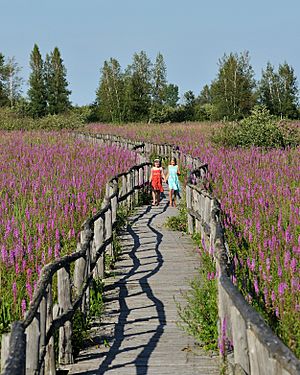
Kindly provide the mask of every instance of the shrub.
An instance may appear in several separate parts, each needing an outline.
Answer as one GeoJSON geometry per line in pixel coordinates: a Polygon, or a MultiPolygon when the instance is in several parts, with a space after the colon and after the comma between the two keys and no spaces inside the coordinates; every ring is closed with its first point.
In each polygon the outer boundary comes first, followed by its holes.
{"type": "Polygon", "coordinates": [[[50,130],[73,129],[80,128],[83,124],[85,120],[85,115],[71,111],[64,114],[56,115],[48,115],[44,117],[34,119],[28,116],[24,116],[19,114],[8,108],[0,108],[0,130],[50,130]]]}
{"type": "Polygon", "coordinates": [[[282,148],[290,146],[295,146],[300,143],[300,140],[296,130],[292,132],[289,128],[284,129],[284,128],[269,111],[265,106],[255,106],[251,113],[251,115],[237,123],[227,123],[217,134],[213,136],[213,141],[225,146],[236,147],[248,147],[255,146],[265,148],[282,148]]]}

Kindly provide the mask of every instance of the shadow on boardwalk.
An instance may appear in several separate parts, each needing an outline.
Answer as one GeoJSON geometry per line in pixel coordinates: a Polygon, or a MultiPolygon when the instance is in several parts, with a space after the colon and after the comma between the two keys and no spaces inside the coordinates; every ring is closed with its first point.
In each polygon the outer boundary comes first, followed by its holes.
{"type": "Polygon", "coordinates": [[[106,281],[106,313],[102,323],[97,327],[93,340],[93,346],[82,351],[77,362],[72,368],[70,374],[135,374],[139,375],[154,374],[219,374],[216,359],[212,359],[207,356],[195,356],[192,352],[193,341],[185,336],[176,325],[177,315],[176,307],[173,296],[180,298],[180,289],[187,289],[188,283],[184,276],[191,277],[197,266],[197,259],[195,254],[184,254],[185,250],[191,253],[193,246],[188,238],[179,233],[166,231],[162,226],[167,216],[174,215],[176,210],[167,206],[165,198],[159,207],[144,206],[138,209],[138,213],[131,221],[121,238],[123,251],[121,260],[117,263],[115,276],[106,281]],[[103,345],[103,335],[105,335],[108,345],[103,345]],[[200,369],[199,365],[204,365],[204,371],[200,369]],[[181,271],[176,270],[181,265],[181,271]],[[187,259],[182,258],[187,255],[187,259]]]}

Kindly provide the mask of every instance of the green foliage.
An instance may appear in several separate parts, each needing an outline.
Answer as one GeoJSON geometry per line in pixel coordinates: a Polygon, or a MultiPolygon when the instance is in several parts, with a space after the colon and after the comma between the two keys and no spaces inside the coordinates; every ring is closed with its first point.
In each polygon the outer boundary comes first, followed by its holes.
{"type": "Polygon", "coordinates": [[[298,93],[297,80],[293,68],[286,63],[279,65],[278,72],[275,72],[274,68],[269,61],[266,68],[262,73],[262,77],[259,83],[258,90],[258,94],[260,103],[266,106],[270,111],[270,113],[281,117],[296,118],[298,117],[298,93]]]}
{"type": "Polygon", "coordinates": [[[278,122],[275,117],[271,115],[268,109],[264,106],[255,106],[250,116],[242,120],[238,123],[227,123],[218,133],[213,136],[213,141],[225,146],[236,147],[248,147],[255,146],[265,148],[270,148],[294,146],[300,143],[299,134],[295,131],[293,131],[287,127],[284,129],[278,122]]]}
{"type": "Polygon", "coordinates": [[[35,44],[30,56],[30,66],[32,71],[30,75],[29,82],[29,87],[28,94],[30,105],[30,112],[33,117],[40,117],[44,116],[47,112],[46,88],[45,84],[44,73],[44,64],[38,46],[35,44]]]}
{"type": "MultiPolygon", "coordinates": [[[[182,321],[179,324],[186,332],[194,337],[205,350],[217,350],[218,336],[218,329],[217,325],[218,319],[217,294],[217,285],[215,277],[215,266],[209,254],[202,249],[200,249],[201,253],[201,266],[198,271],[198,275],[190,282],[191,289],[185,294],[185,297],[187,304],[184,306],[177,304],[179,315],[182,321]]],[[[196,242],[199,242],[198,237],[196,242]]]]}
{"type": "Polygon", "coordinates": [[[166,67],[162,53],[158,53],[156,60],[153,67],[152,74],[153,79],[152,88],[152,100],[153,104],[158,104],[162,105],[165,101],[165,97],[167,84],[166,73],[166,67]]]}
{"type": "Polygon", "coordinates": [[[164,99],[164,103],[167,107],[171,107],[175,108],[179,99],[179,89],[177,85],[171,84],[167,84],[165,87],[164,99]]]}
{"type": "Polygon", "coordinates": [[[68,83],[66,77],[66,69],[63,64],[63,61],[59,50],[56,46],[53,51],[49,56],[47,53],[44,68],[44,72],[46,93],[47,105],[47,113],[52,114],[59,114],[67,111],[70,107],[69,95],[72,92],[68,90],[68,83]]]}
{"type": "Polygon", "coordinates": [[[144,51],[139,52],[141,53],[135,53],[133,57],[133,61],[131,65],[127,68],[127,81],[126,87],[127,101],[126,105],[128,110],[127,112],[128,120],[131,121],[144,121],[149,119],[149,114],[151,103],[151,92],[152,88],[151,83],[152,69],[152,65],[150,60],[144,51]]]}
{"type": "MultiPolygon", "coordinates": [[[[54,115],[49,115],[39,118],[33,118],[28,116],[18,115],[14,110],[7,108],[0,108],[0,130],[52,130],[71,129],[75,129],[79,128],[83,125],[85,117],[75,112],[70,111],[66,114],[54,115]]],[[[26,107],[24,108],[20,108],[20,112],[26,111],[26,107]]]]}
{"type": "Polygon", "coordinates": [[[104,311],[103,293],[104,291],[104,284],[102,280],[97,280],[93,279],[90,288],[90,295],[89,316],[89,320],[96,317],[100,318],[104,311]]]}
{"type": "Polygon", "coordinates": [[[246,52],[239,55],[231,53],[228,56],[224,54],[223,58],[219,60],[219,70],[217,78],[213,82],[210,89],[211,100],[215,108],[215,119],[221,119],[225,118],[229,120],[236,120],[241,118],[248,114],[255,103],[254,86],[255,88],[254,72],[250,64],[249,52],[246,52]]]}
{"type": "Polygon", "coordinates": [[[173,107],[165,105],[161,105],[163,106],[154,106],[151,108],[150,115],[151,122],[157,123],[176,122],[182,122],[187,120],[187,111],[185,107],[186,106],[181,106],[173,107]]]}
{"type": "Polygon", "coordinates": [[[98,108],[99,116],[102,121],[106,121],[110,122],[119,123],[125,120],[124,85],[125,85],[124,78],[119,62],[115,59],[111,58],[109,61],[105,61],[103,67],[101,71],[101,76],[100,80],[99,87],[96,94],[96,100],[98,108]]]}
{"type": "Polygon", "coordinates": [[[81,310],[76,310],[72,320],[72,336],[71,340],[72,344],[72,348],[74,357],[78,355],[80,350],[83,346],[84,340],[87,336],[87,333],[88,327],[86,318],[84,314],[81,310]]]}
{"type": "Polygon", "coordinates": [[[8,71],[7,66],[5,63],[5,58],[3,54],[1,52],[0,55],[0,107],[8,105],[9,101],[7,89],[6,85],[8,77],[8,71]]]}

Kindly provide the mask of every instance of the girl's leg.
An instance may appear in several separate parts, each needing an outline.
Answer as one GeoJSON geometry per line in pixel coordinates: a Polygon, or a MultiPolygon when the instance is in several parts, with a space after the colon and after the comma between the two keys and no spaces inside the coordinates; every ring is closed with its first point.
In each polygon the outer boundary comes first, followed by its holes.
{"type": "Polygon", "coordinates": [[[173,202],[173,206],[176,207],[176,199],[177,191],[175,190],[173,190],[174,197],[173,200],[174,198],[173,202]]]}
{"type": "Polygon", "coordinates": [[[170,189],[169,192],[169,204],[171,207],[173,203],[172,198],[172,189],[170,189]]]}
{"type": "Polygon", "coordinates": [[[156,205],[159,205],[160,201],[160,192],[158,189],[156,192],[156,205]]]}
{"type": "Polygon", "coordinates": [[[155,205],[156,203],[156,191],[153,190],[152,192],[152,196],[153,200],[152,205],[155,205]]]}

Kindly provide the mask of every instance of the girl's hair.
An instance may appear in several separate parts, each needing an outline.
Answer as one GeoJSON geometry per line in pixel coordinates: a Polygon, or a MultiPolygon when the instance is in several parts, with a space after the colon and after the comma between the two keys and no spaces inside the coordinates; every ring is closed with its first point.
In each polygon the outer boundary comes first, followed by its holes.
{"type": "Polygon", "coordinates": [[[172,157],[171,159],[171,163],[173,160],[176,166],[177,165],[177,161],[176,157],[172,157]]]}
{"type": "Polygon", "coordinates": [[[159,158],[155,158],[153,162],[153,164],[157,162],[157,164],[158,162],[160,166],[160,162],[161,163],[159,158]]]}

